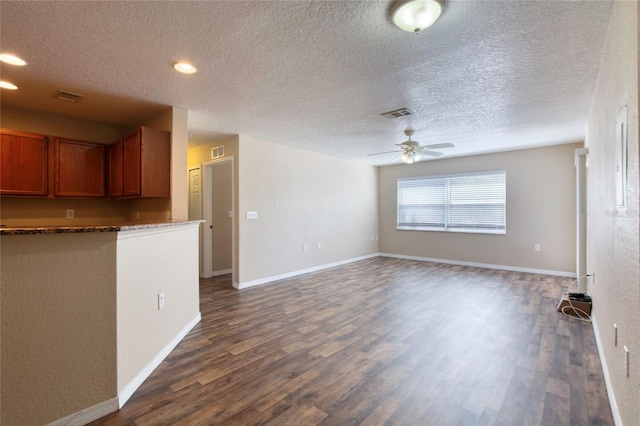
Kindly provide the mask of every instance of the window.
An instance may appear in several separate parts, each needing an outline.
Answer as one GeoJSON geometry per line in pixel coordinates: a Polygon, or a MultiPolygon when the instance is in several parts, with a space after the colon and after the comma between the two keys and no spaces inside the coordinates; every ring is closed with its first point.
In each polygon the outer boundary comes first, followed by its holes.
{"type": "Polygon", "coordinates": [[[502,234],[506,233],[506,173],[503,171],[478,174],[456,175],[433,177],[399,179],[397,185],[397,230],[414,230],[489,233],[502,234]]]}

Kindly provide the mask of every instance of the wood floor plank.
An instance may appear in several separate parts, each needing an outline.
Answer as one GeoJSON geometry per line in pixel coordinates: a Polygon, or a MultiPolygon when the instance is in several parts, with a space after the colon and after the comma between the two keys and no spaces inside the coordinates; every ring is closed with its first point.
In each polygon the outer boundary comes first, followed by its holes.
{"type": "Polygon", "coordinates": [[[559,277],[387,258],[375,258],[240,291],[231,288],[230,275],[201,280],[201,323],[194,328],[118,412],[93,422],[97,425],[388,425],[430,425],[469,424],[492,425],[552,425],[613,424],[592,327],[559,314],[554,306],[573,280],[559,277]]]}

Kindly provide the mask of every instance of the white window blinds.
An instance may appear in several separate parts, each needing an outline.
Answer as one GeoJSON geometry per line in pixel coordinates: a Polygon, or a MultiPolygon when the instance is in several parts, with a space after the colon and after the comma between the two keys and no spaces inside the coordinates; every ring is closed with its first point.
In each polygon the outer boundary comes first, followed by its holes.
{"type": "Polygon", "coordinates": [[[397,193],[397,229],[410,230],[428,230],[487,233],[505,233],[506,227],[506,173],[502,171],[489,173],[419,178],[399,179],[397,193]]]}

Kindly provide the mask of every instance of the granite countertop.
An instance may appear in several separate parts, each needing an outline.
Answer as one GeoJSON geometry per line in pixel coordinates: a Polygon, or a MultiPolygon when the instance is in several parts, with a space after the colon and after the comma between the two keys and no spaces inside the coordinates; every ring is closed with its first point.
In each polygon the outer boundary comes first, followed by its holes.
{"type": "Polygon", "coordinates": [[[137,223],[122,225],[105,225],[83,226],[49,226],[27,227],[0,227],[0,235],[17,235],[40,234],[75,233],[110,232],[119,232],[168,227],[203,222],[202,220],[194,220],[192,221],[171,221],[159,223],[137,223]]]}

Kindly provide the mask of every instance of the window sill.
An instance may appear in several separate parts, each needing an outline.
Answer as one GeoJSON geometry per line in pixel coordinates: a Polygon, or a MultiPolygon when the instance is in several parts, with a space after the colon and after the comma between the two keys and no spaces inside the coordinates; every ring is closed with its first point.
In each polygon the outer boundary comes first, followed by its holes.
{"type": "Polygon", "coordinates": [[[478,234],[501,235],[506,235],[506,230],[492,230],[466,229],[448,229],[434,228],[412,227],[397,227],[396,229],[399,231],[419,231],[434,232],[457,233],[467,233],[478,234]]]}

